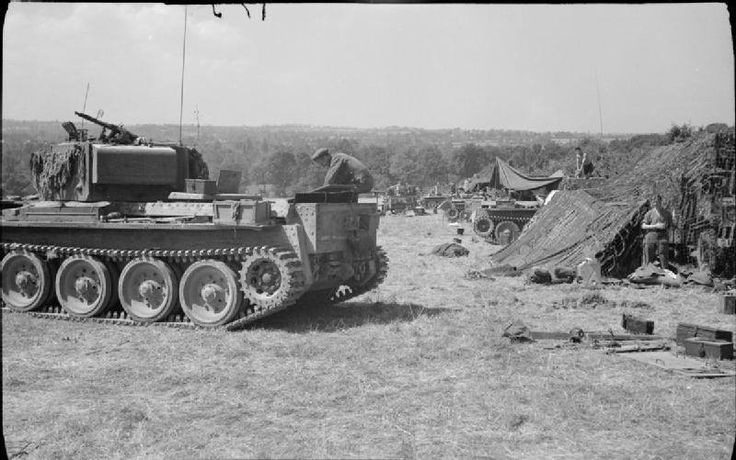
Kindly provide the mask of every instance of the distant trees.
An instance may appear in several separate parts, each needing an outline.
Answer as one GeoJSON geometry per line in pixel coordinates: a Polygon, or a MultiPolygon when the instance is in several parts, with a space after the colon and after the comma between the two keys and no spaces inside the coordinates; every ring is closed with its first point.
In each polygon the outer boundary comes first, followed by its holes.
{"type": "Polygon", "coordinates": [[[678,142],[682,142],[691,137],[693,133],[693,129],[690,125],[686,124],[679,125],[673,124],[667,133],[667,138],[670,143],[678,142]]]}
{"type": "Polygon", "coordinates": [[[300,192],[306,192],[322,185],[325,177],[326,170],[311,160],[311,151],[309,154],[303,153],[295,155],[296,168],[295,169],[295,176],[293,180],[293,191],[300,192]]]}
{"type": "Polygon", "coordinates": [[[454,173],[461,177],[469,177],[485,168],[491,162],[491,157],[487,151],[475,144],[466,144],[453,152],[451,168],[454,173]]]}
{"type": "Polygon", "coordinates": [[[421,149],[418,153],[419,166],[422,172],[422,180],[417,184],[425,187],[432,186],[437,183],[445,183],[448,179],[448,165],[442,153],[438,147],[434,146],[429,146],[421,149]]]}
{"type": "Polygon", "coordinates": [[[2,192],[2,196],[13,195],[19,195],[23,196],[36,193],[32,181],[30,167],[30,159],[33,152],[40,150],[49,144],[41,139],[35,138],[28,139],[24,136],[14,135],[5,136],[4,133],[2,143],[2,172],[0,188],[2,192]]]}
{"type": "Polygon", "coordinates": [[[395,179],[390,170],[391,164],[391,154],[388,148],[373,144],[360,147],[356,153],[356,157],[368,167],[374,177],[374,186],[378,189],[384,189],[395,183],[395,179]]]}
{"type": "MultiPolygon", "coordinates": [[[[715,132],[734,128],[716,122],[704,128],[694,128],[688,125],[673,125],[667,133],[637,135],[630,138],[607,142],[573,133],[531,133],[519,131],[479,130],[426,130],[396,127],[360,130],[356,129],[317,128],[305,126],[228,127],[202,126],[198,137],[196,127],[184,126],[184,144],[191,145],[196,142],[197,148],[209,166],[211,180],[223,169],[242,171],[241,192],[247,184],[271,185],[278,194],[289,195],[297,191],[306,191],[322,185],[326,170],[310,160],[311,154],[320,147],[353,155],[364,163],[372,172],[376,190],[383,190],[399,181],[426,189],[438,183],[456,182],[488,169],[496,157],[512,162],[512,166],[527,174],[547,175],[560,168],[570,175],[575,167],[574,145],[580,145],[593,156],[597,171],[615,174],[634,164],[647,149],[686,139],[704,132],[715,132]],[[565,145],[556,140],[565,138],[565,145]]],[[[32,122],[3,120],[2,133],[2,195],[25,195],[33,193],[28,162],[31,154],[46,145],[63,141],[66,135],[58,122],[32,122]]],[[[170,141],[178,138],[178,125],[129,125],[129,130],[156,141],[170,141]]]]}
{"type": "Polygon", "coordinates": [[[405,184],[413,184],[418,185],[423,179],[418,153],[415,147],[409,146],[396,153],[391,157],[390,164],[390,175],[405,184]]]}
{"type": "Polygon", "coordinates": [[[275,188],[276,193],[280,196],[285,196],[287,187],[291,185],[295,178],[297,173],[296,167],[297,163],[294,154],[288,151],[280,150],[269,155],[264,158],[258,163],[254,169],[254,177],[259,184],[272,184],[275,188]]]}

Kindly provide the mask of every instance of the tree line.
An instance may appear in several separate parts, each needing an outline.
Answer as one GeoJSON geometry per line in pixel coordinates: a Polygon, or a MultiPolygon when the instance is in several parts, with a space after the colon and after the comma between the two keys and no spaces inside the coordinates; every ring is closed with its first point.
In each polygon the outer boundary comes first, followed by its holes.
{"type": "MultiPolygon", "coordinates": [[[[637,160],[645,150],[653,146],[682,141],[686,137],[703,130],[684,125],[674,125],[667,133],[639,135],[603,140],[585,134],[565,133],[538,133],[497,130],[428,130],[396,127],[379,129],[316,128],[303,126],[227,127],[197,127],[189,125],[184,127],[182,142],[197,148],[209,165],[211,180],[223,169],[242,171],[241,192],[254,192],[266,189],[269,195],[287,196],[299,191],[306,191],[321,185],[326,171],[311,161],[311,153],[322,147],[354,156],[366,164],[375,178],[375,190],[383,190],[398,182],[414,185],[425,191],[439,183],[443,189],[448,185],[489,170],[496,157],[503,159],[522,172],[531,175],[548,175],[560,169],[569,176],[575,172],[574,148],[579,146],[592,155],[598,173],[604,177],[617,174],[637,160]]],[[[58,122],[33,122],[4,120],[2,146],[2,196],[35,194],[31,183],[29,161],[32,152],[65,140],[66,134],[58,122]]],[[[127,127],[130,131],[155,141],[179,139],[178,125],[137,125],[127,127]]],[[[88,125],[90,137],[99,134],[98,127],[88,125]]]]}

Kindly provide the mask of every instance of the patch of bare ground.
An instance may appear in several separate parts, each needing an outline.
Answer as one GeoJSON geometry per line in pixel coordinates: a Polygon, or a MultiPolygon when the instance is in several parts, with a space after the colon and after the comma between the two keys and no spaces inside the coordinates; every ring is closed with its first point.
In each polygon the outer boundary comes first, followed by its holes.
{"type": "Polygon", "coordinates": [[[498,249],[466,234],[461,238],[471,255],[453,259],[429,255],[433,247],[459,236],[440,216],[406,217],[383,218],[378,241],[388,252],[391,266],[385,283],[374,291],[341,305],[292,308],[237,333],[112,326],[51,321],[10,313],[2,314],[3,428],[6,443],[22,458],[582,458],[663,458],[730,459],[736,421],[734,379],[695,380],[588,348],[548,350],[544,342],[512,344],[500,336],[506,324],[523,319],[533,330],[567,331],[573,328],[620,331],[621,314],[629,313],[655,320],[655,334],[674,336],[677,322],[690,322],[736,330],[735,317],[719,314],[719,297],[699,288],[684,289],[608,287],[592,291],[575,285],[528,285],[523,277],[469,280],[463,276],[470,270],[489,268],[488,255],[498,249]]]}

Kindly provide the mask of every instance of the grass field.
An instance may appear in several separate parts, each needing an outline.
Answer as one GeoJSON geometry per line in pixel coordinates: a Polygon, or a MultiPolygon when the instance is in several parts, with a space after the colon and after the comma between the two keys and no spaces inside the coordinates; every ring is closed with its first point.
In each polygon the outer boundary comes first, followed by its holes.
{"type": "Polygon", "coordinates": [[[527,284],[522,277],[472,280],[463,277],[469,270],[489,267],[488,255],[498,248],[463,235],[463,244],[472,251],[468,257],[452,259],[429,255],[432,248],[458,235],[439,216],[383,218],[378,239],[391,258],[389,274],[381,288],[339,306],[292,308],[239,333],[81,324],[33,318],[13,313],[2,313],[3,431],[9,454],[24,458],[448,458],[558,458],[729,459],[734,443],[736,385],[734,378],[695,380],[586,347],[547,349],[554,342],[511,343],[500,335],[508,324],[520,318],[534,330],[567,331],[573,327],[620,332],[621,313],[632,313],[655,320],[655,334],[674,336],[677,322],[690,322],[736,330],[736,317],[719,314],[719,297],[700,288],[669,289],[612,287],[591,291],[575,285],[540,286],[527,284]]]}

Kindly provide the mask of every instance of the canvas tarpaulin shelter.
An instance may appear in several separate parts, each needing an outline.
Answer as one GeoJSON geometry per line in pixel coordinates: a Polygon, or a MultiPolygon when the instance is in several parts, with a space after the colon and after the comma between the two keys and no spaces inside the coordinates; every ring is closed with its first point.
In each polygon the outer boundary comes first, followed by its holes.
{"type": "Polygon", "coordinates": [[[557,191],[548,204],[541,208],[527,225],[519,238],[490,258],[494,264],[508,264],[522,270],[536,266],[561,267],[573,268],[587,257],[595,257],[600,261],[603,274],[610,276],[625,276],[638,266],[641,258],[641,247],[638,239],[641,222],[648,207],[648,202],[607,202],[600,200],[581,190],[557,191]]]}
{"type": "Polygon", "coordinates": [[[470,190],[478,190],[487,187],[494,189],[500,189],[504,188],[516,191],[526,191],[554,185],[558,184],[563,178],[562,173],[556,173],[551,176],[543,177],[526,175],[513,168],[509,164],[497,157],[492,167],[491,171],[479,178],[473,180],[470,186],[470,190]]]}
{"type": "MultiPolygon", "coordinates": [[[[641,221],[649,206],[649,200],[659,193],[665,205],[675,212],[676,225],[671,236],[671,243],[683,240],[681,227],[687,223],[687,213],[676,208],[684,203],[681,187],[690,178],[700,184],[701,176],[709,174],[703,158],[710,157],[718,146],[717,135],[706,133],[681,142],[653,147],[633,160],[625,172],[586,190],[558,190],[546,205],[541,208],[524,228],[518,239],[491,257],[492,263],[500,265],[507,264],[521,270],[537,266],[573,268],[587,257],[596,257],[601,263],[602,272],[609,276],[623,277],[632,272],[641,263],[641,221]]],[[[730,141],[733,146],[733,134],[730,141]]]]}

